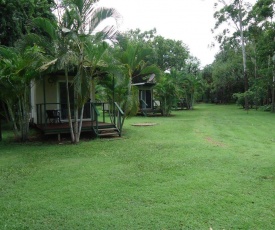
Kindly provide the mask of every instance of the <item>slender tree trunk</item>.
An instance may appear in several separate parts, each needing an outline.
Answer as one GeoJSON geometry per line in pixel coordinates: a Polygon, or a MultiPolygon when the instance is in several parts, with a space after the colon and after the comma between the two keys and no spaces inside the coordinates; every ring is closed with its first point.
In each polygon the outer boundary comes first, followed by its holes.
{"type": "Polygon", "coordinates": [[[190,109],[193,110],[194,106],[193,108],[194,104],[194,93],[191,93],[190,98],[190,109]]]}
{"type": "MultiPolygon", "coordinates": [[[[257,70],[258,72],[257,65],[257,58],[256,49],[256,45],[252,48],[254,48],[254,54],[255,52],[254,61],[254,76],[255,84],[257,84],[257,70]]],[[[256,110],[257,110],[259,105],[258,104],[258,86],[256,89],[256,95],[254,103],[255,103],[256,110]]]]}
{"type": "MultiPolygon", "coordinates": [[[[129,79],[127,92],[127,96],[126,101],[124,107],[124,111],[123,111],[124,113],[122,121],[122,124],[124,124],[124,121],[127,115],[128,115],[128,111],[132,110],[131,109],[129,105],[130,104],[129,101],[132,96],[131,97],[132,91],[132,76],[129,70],[129,79]]],[[[114,105],[114,115],[115,113],[115,109],[116,109],[114,105]]]]}
{"type": "Polygon", "coordinates": [[[74,143],[75,141],[75,137],[73,129],[72,119],[71,112],[70,97],[69,90],[69,86],[68,71],[66,67],[65,69],[66,84],[67,100],[67,104],[68,114],[68,118],[70,130],[71,138],[71,142],[74,143]]]}
{"type": "MultiPolygon", "coordinates": [[[[242,54],[243,60],[243,70],[244,86],[244,90],[245,92],[248,91],[249,84],[248,83],[247,69],[246,62],[247,64],[246,57],[245,44],[244,40],[243,27],[242,15],[241,4],[239,1],[239,11],[238,16],[240,29],[241,39],[242,54]]],[[[248,110],[249,108],[248,102],[248,98],[246,94],[245,97],[245,110],[248,110]]]]}
{"type": "Polygon", "coordinates": [[[274,113],[275,113],[275,71],[273,71],[273,75],[272,90],[272,101],[271,112],[274,113]]]}
{"type": "Polygon", "coordinates": [[[74,86],[75,87],[74,94],[74,111],[75,119],[74,126],[75,140],[75,144],[79,143],[82,125],[82,120],[84,107],[85,103],[83,105],[83,96],[80,96],[82,87],[82,79],[84,76],[84,70],[83,72],[84,64],[84,50],[83,43],[81,43],[79,47],[80,49],[80,54],[78,66],[78,72],[76,78],[77,76],[74,86]],[[80,104],[81,105],[81,109],[80,118],[79,115],[80,104]],[[78,120],[79,118],[81,122],[81,126],[78,120]],[[78,102],[82,101],[81,102],[81,103],[78,102]]]}
{"type": "Polygon", "coordinates": [[[7,122],[10,122],[10,118],[7,110],[6,105],[3,100],[2,102],[2,106],[5,116],[7,122]]]}
{"type": "Polygon", "coordinates": [[[0,141],[2,141],[2,127],[1,123],[3,122],[1,122],[2,120],[0,116],[0,141]]]}
{"type": "Polygon", "coordinates": [[[23,132],[23,128],[24,124],[23,126],[24,120],[23,107],[23,103],[22,98],[19,98],[18,101],[18,113],[19,123],[20,139],[22,141],[24,141],[23,138],[24,137],[23,132]]]}
{"type": "MultiPolygon", "coordinates": [[[[272,84],[272,103],[271,112],[274,113],[275,113],[275,51],[272,58],[273,62],[273,77],[272,81],[273,79],[272,84]]],[[[274,38],[274,43],[275,41],[275,36],[274,38]]]]}
{"type": "Polygon", "coordinates": [[[14,110],[12,108],[12,104],[8,99],[6,102],[8,110],[13,126],[13,131],[15,138],[19,138],[19,132],[17,124],[14,113],[14,110]]]}
{"type": "Polygon", "coordinates": [[[95,79],[93,76],[91,79],[91,90],[90,88],[91,92],[91,101],[94,102],[95,102],[95,79]]]}
{"type": "Polygon", "coordinates": [[[29,93],[29,86],[25,86],[23,98],[21,100],[21,108],[20,113],[22,114],[21,121],[21,141],[27,141],[29,136],[29,122],[30,114],[29,116],[30,110],[29,93]]]}
{"type": "Polygon", "coordinates": [[[80,118],[78,134],[77,138],[76,143],[78,143],[80,139],[82,127],[83,119],[84,108],[85,104],[83,104],[81,109],[81,113],[80,118]]]}
{"type": "Polygon", "coordinates": [[[75,144],[79,142],[79,135],[78,130],[79,132],[78,125],[78,100],[77,91],[75,87],[74,94],[74,132],[75,140],[74,142],[75,144]]]}

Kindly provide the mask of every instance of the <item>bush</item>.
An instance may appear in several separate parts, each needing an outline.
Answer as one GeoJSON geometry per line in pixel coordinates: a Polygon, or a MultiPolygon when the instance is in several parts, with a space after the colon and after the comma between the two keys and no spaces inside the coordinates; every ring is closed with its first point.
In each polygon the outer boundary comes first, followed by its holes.
{"type": "Polygon", "coordinates": [[[249,90],[243,93],[234,93],[232,98],[236,100],[236,104],[242,106],[244,109],[245,107],[245,99],[246,95],[248,99],[248,103],[249,107],[252,107],[254,105],[255,93],[253,91],[249,90]]]}
{"type": "Polygon", "coordinates": [[[271,105],[263,105],[265,106],[261,106],[260,105],[259,110],[266,111],[271,111],[271,105]]]}

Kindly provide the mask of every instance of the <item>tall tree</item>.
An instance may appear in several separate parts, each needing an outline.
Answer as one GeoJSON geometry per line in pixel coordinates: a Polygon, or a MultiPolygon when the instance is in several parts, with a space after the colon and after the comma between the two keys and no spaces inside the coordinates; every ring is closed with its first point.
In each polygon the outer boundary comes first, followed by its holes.
{"type": "MultiPolygon", "coordinates": [[[[272,63],[272,57],[274,56],[275,44],[275,31],[274,33],[275,24],[273,21],[275,10],[275,4],[273,0],[258,0],[250,12],[249,16],[253,22],[249,28],[249,36],[252,41],[254,54],[255,80],[253,87],[258,89],[257,82],[266,82],[266,86],[264,88],[268,91],[269,86],[271,89],[271,111],[275,113],[275,79],[273,71],[275,62],[272,63]]],[[[261,89],[265,85],[261,85],[261,89]]],[[[258,91],[256,89],[256,94],[258,91]]]]}
{"type": "Polygon", "coordinates": [[[156,36],[152,42],[154,48],[157,55],[157,65],[164,71],[168,71],[173,68],[179,70],[179,71],[183,69],[189,56],[189,49],[182,41],[178,41],[170,39],[165,39],[164,37],[160,36],[156,36]]]}
{"type": "MultiPolygon", "coordinates": [[[[245,30],[246,32],[248,22],[247,21],[248,13],[251,7],[249,3],[242,0],[232,0],[228,1],[222,0],[217,1],[223,4],[221,8],[215,12],[214,16],[217,20],[215,27],[216,30],[224,22],[230,25],[233,21],[235,31],[234,31],[233,35],[236,40],[240,42],[240,44],[242,51],[243,72],[244,86],[244,91],[247,91],[249,87],[247,72],[247,63],[246,44],[244,34],[245,30]]],[[[220,42],[227,40],[225,36],[230,30],[224,29],[222,37],[221,35],[217,37],[220,42]]],[[[245,97],[245,109],[248,110],[248,99],[249,98],[245,97]]],[[[216,2],[215,6],[218,7],[218,5],[216,2]]]]}
{"type": "Polygon", "coordinates": [[[243,82],[242,53],[240,47],[237,45],[235,46],[230,43],[223,46],[221,51],[215,56],[215,60],[212,65],[212,93],[214,94],[215,102],[218,103],[227,103],[231,102],[233,93],[239,92],[243,92],[243,82]]]}

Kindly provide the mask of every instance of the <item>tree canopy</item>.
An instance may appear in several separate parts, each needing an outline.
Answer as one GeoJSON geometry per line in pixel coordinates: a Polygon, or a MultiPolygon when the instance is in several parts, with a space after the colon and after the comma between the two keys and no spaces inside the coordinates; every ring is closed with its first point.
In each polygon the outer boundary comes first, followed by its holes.
{"type": "MultiPolygon", "coordinates": [[[[266,0],[258,0],[254,6],[242,0],[227,1],[223,0],[215,3],[217,10],[214,16],[216,20],[215,28],[217,28],[223,23],[227,23],[228,27],[215,37],[220,44],[220,52],[216,55],[215,60],[211,66],[211,75],[207,74],[208,82],[208,88],[211,89],[211,98],[217,98],[222,102],[229,102],[237,99],[238,97],[246,99],[245,108],[254,106],[257,108],[260,106],[270,106],[274,109],[274,74],[275,44],[274,23],[272,20],[274,16],[274,1],[266,0]],[[218,8],[220,3],[222,7],[218,8]],[[241,86],[241,80],[243,83],[241,86]]],[[[237,100],[238,103],[242,100],[237,100]]]]}
{"type": "Polygon", "coordinates": [[[34,30],[30,25],[32,19],[38,17],[42,17],[52,19],[55,17],[52,11],[55,5],[54,0],[0,0],[0,32],[1,30],[0,37],[0,45],[13,46],[15,42],[25,34],[34,30]]]}

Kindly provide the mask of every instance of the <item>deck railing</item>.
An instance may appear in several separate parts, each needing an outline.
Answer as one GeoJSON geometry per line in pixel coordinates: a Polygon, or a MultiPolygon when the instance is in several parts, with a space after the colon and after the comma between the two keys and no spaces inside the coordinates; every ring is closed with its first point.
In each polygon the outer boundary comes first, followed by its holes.
{"type": "Polygon", "coordinates": [[[148,106],[148,104],[142,99],[140,99],[140,108],[142,109],[146,109],[148,106]]]}
{"type": "MultiPolygon", "coordinates": [[[[87,102],[84,107],[84,113],[83,120],[91,121],[94,127],[93,127],[97,132],[100,123],[111,123],[116,126],[120,134],[122,129],[122,121],[124,113],[116,102],[112,104],[103,102],[87,102]]],[[[68,122],[68,113],[67,104],[57,103],[42,103],[36,105],[36,124],[41,125],[47,126],[51,122],[47,114],[47,110],[56,110],[60,115],[60,119],[62,123],[68,122]]],[[[73,105],[71,105],[71,109],[72,119],[74,119],[74,114],[73,105]]],[[[59,118],[55,121],[58,122],[59,118]]]]}
{"type": "MultiPolygon", "coordinates": [[[[91,115],[93,121],[95,121],[95,127],[94,127],[97,131],[98,129],[98,119],[100,115],[100,114],[97,108],[96,104],[92,103],[91,104],[91,113],[92,117],[91,115]]],[[[105,118],[104,119],[105,121],[105,118]]]]}
{"type": "Polygon", "coordinates": [[[124,113],[120,107],[115,101],[114,104],[114,123],[118,129],[121,136],[122,129],[122,125],[124,124],[122,124],[124,113]]]}
{"type": "Polygon", "coordinates": [[[41,103],[36,105],[36,121],[35,123],[39,125],[46,125],[50,122],[47,115],[47,110],[55,110],[61,112],[62,104],[60,103],[41,103]]]}

